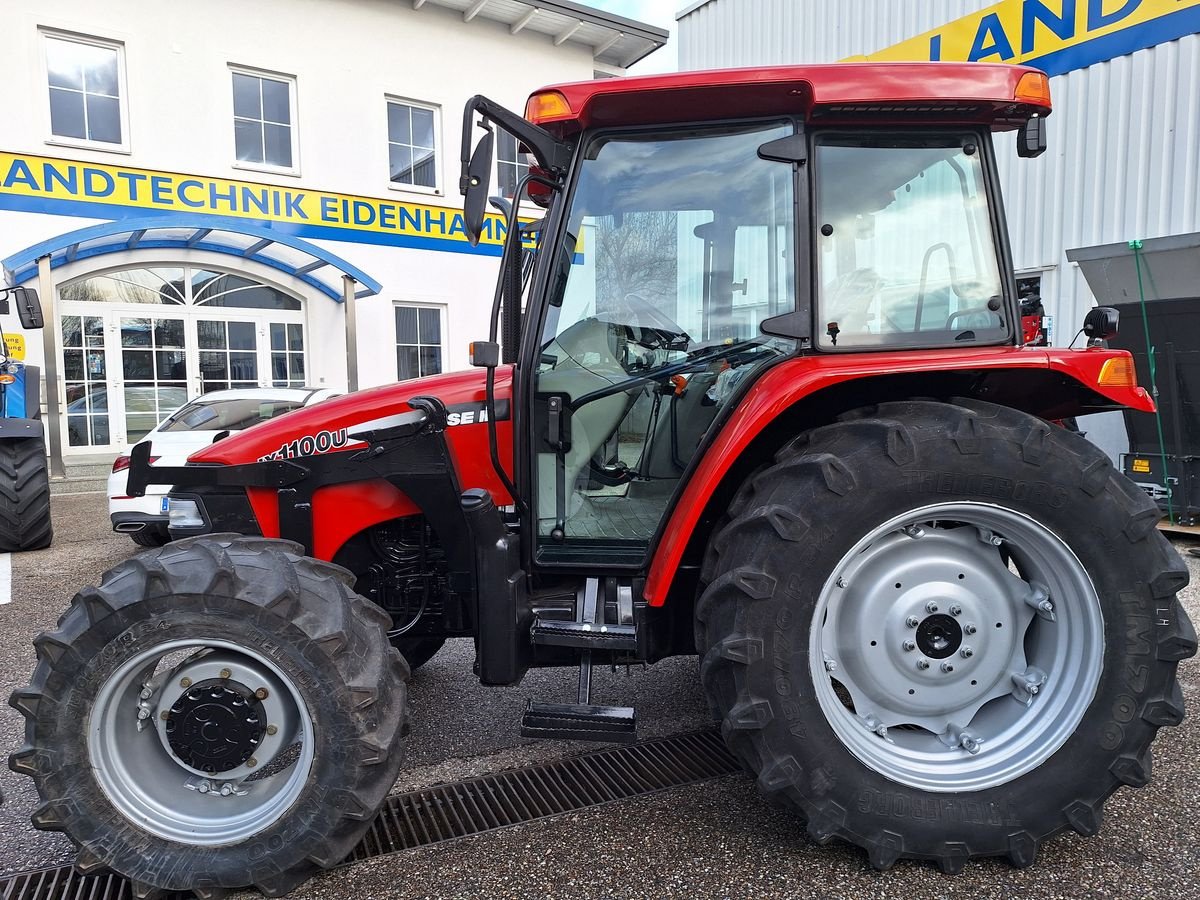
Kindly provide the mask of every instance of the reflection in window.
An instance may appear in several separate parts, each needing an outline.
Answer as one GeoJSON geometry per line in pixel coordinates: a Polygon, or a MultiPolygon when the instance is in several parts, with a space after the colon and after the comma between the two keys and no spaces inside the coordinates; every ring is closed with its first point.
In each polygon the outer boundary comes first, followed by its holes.
{"type": "Polygon", "coordinates": [[[442,371],[441,314],[438,308],[403,306],[397,305],[395,309],[397,356],[397,379],[403,380],[437,374],[442,371]]]}
{"type": "Polygon", "coordinates": [[[94,275],[59,286],[59,295],[65,301],[153,304],[200,305],[220,307],[300,311],[302,305],[297,298],[240,274],[210,270],[166,266],[162,267],[139,267],[94,275]]]}
{"type": "Polygon", "coordinates": [[[102,318],[87,316],[62,316],[61,321],[64,352],[64,377],[66,384],[68,446],[102,446],[110,443],[104,341],[104,324],[102,318]]]}
{"type": "Polygon", "coordinates": [[[971,135],[871,137],[850,135],[821,137],[816,156],[820,323],[831,323],[817,337],[822,347],[831,348],[996,342],[1007,338],[1001,303],[1002,290],[978,140],[971,135]]]}
{"type": "Polygon", "coordinates": [[[51,131],[54,137],[117,145],[123,144],[121,115],[120,76],[120,45],[78,40],[46,35],[45,47],[50,109],[51,131]]]}
{"type": "Polygon", "coordinates": [[[258,385],[257,342],[256,326],[251,322],[199,320],[197,326],[202,393],[220,389],[254,387],[258,385]]]}
{"type": "Polygon", "coordinates": [[[435,114],[432,108],[393,101],[387,101],[389,154],[389,177],[392,184],[437,188],[435,121],[435,114]]]}
{"type": "Polygon", "coordinates": [[[234,71],[232,75],[234,110],[234,127],[236,159],[240,162],[290,169],[294,166],[291,96],[294,84],[290,79],[268,77],[234,71]]]}
{"type": "Polygon", "coordinates": [[[505,197],[512,198],[520,181],[529,170],[528,154],[518,153],[518,145],[516,139],[506,131],[500,130],[497,134],[497,170],[499,187],[505,197]]]}
{"type": "Polygon", "coordinates": [[[272,382],[273,386],[301,387],[305,386],[305,376],[303,330],[302,325],[295,323],[271,323],[270,327],[272,382]]]}
{"type": "Polygon", "coordinates": [[[126,436],[130,442],[138,441],[187,399],[184,321],[177,318],[124,318],[120,319],[121,362],[126,436]]]}

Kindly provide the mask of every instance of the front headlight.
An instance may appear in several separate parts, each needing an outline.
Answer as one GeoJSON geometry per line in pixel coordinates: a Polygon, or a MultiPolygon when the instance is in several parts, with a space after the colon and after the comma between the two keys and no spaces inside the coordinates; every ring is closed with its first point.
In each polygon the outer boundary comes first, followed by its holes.
{"type": "Polygon", "coordinates": [[[205,526],[205,521],[200,511],[198,503],[193,500],[169,498],[168,509],[169,527],[182,529],[187,528],[197,528],[205,526]]]}

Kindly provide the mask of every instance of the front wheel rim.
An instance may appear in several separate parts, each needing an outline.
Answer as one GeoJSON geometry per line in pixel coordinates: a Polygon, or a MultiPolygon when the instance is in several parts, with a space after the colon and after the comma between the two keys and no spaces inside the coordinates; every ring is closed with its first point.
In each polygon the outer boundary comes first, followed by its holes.
{"type": "Polygon", "coordinates": [[[146,649],[122,663],[101,685],[87,723],[88,750],[96,780],[113,806],[129,821],[159,838],[197,846],[233,844],[260,833],[278,821],[296,801],[308,781],[314,761],[314,728],[306,703],[294,683],[279,667],[254,650],[225,640],[177,640],[146,649]],[[237,732],[243,746],[226,749],[220,733],[206,732],[207,703],[226,719],[242,715],[254,719],[254,726],[237,732]],[[180,754],[183,744],[167,732],[167,723],[196,726],[192,733],[213,735],[207,744],[199,740],[197,755],[180,754]]]}
{"type": "Polygon", "coordinates": [[[818,597],[810,639],[810,669],[820,709],[840,741],[860,761],[889,780],[928,792],[978,791],[1009,783],[1042,764],[1073,734],[1094,697],[1103,664],[1103,621],[1099,597],[1086,569],[1065,542],[1044,525],[1019,512],[991,504],[960,502],[927,506],[893,518],[870,531],[836,565],[818,597]]]}

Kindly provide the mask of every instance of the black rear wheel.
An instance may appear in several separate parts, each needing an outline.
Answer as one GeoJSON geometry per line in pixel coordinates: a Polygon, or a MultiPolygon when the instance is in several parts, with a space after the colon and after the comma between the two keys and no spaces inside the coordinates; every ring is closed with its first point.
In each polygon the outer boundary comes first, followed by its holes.
{"type": "Polygon", "coordinates": [[[32,817],[36,828],[64,832],[80,847],[77,865],[85,872],[107,867],[131,879],[137,889],[194,890],[206,897],[251,884],[272,897],[284,893],[318,871],[338,864],[351,852],[392,787],[401,762],[408,667],[386,641],[387,616],[351,591],[354,576],[337,566],[302,556],[298,544],[225,534],[182,540],[122,562],[105,574],[100,586],[79,592],[56,629],[35,639],[38,662],[30,687],[15,692],[9,702],[26,717],[26,744],[9,758],[11,769],[32,776],[43,802],[32,817]]]}
{"type": "Polygon", "coordinates": [[[50,546],[53,535],[51,520],[50,494],[45,443],[41,435],[35,437],[0,439],[0,552],[12,552],[41,549],[50,546]]]}
{"type": "Polygon", "coordinates": [[[709,551],[697,613],[703,679],[731,748],[756,776],[761,790],[803,814],[815,841],[843,839],[866,849],[873,865],[884,869],[900,858],[931,859],[953,873],[974,856],[1006,856],[1016,865],[1030,865],[1042,840],[1069,827],[1088,835],[1099,829],[1104,801],[1119,785],[1145,785],[1150,773],[1150,745],[1159,726],[1179,724],[1184,714],[1176,663],[1196,652],[1195,633],[1174,594],[1187,583],[1187,569],[1155,527],[1159,511],[1143,494],[1112,469],[1105,455],[1077,435],[1007,408],[965,401],[890,403],[803,435],[742,488],[709,551]]]}
{"type": "Polygon", "coordinates": [[[171,541],[169,533],[164,529],[149,525],[140,531],[129,533],[131,540],[140,547],[153,548],[164,546],[171,541]]]}

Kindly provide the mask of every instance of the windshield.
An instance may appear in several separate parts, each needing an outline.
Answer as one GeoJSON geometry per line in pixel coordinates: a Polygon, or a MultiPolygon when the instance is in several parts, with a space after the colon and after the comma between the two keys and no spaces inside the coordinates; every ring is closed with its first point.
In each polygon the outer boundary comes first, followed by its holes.
{"type": "Polygon", "coordinates": [[[762,334],[761,322],[795,309],[793,167],[757,157],[760,145],[793,134],[791,124],[760,124],[600,137],[586,147],[567,222],[568,233],[541,338],[535,402],[565,404],[567,415],[548,417],[542,427],[563,429],[540,448],[537,473],[539,534],[556,536],[538,545],[549,552],[582,544],[628,546],[638,557],[656,528],[674,487],[721,410],[763,365],[793,351],[795,343],[762,334]]]}
{"type": "Polygon", "coordinates": [[[259,423],[299,408],[303,406],[303,400],[258,399],[240,398],[227,400],[208,401],[200,400],[186,404],[164,422],[158,431],[165,432],[244,430],[259,423]]]}
{"type": "Polygon", "coordinates": [[[1009,337],[978,138],[972,135],[870,136],[824,136],[818,139],[815,163],[817,191],[819,345],[825,349],[1001,342],[1009,337]]]}

